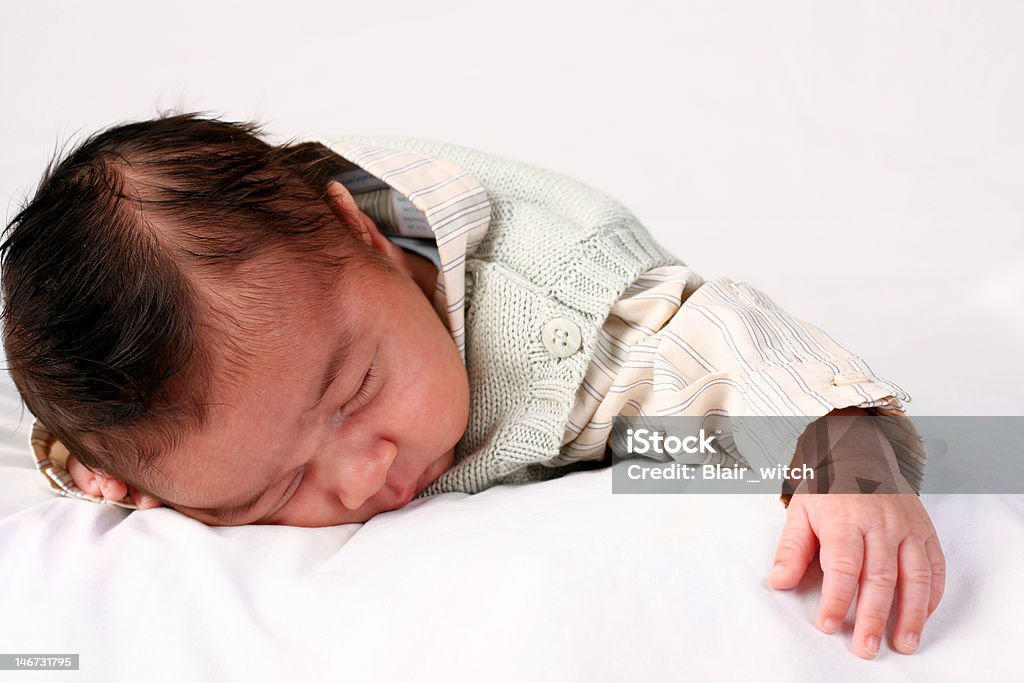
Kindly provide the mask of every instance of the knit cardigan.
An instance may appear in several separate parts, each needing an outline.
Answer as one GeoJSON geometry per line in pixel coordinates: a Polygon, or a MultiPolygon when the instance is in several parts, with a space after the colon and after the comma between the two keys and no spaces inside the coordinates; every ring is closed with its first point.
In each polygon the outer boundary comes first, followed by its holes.
{"type": "Polygon", "coordinates": [[[420,495],[425,496],[454,491],[474,493],[497,484],[533,482],[553,478],[588,465],[579,463],[555,467],[546,464],[560,453],[565,427],[596,345],[599,332],[613,304],[638,276],[654,267],[683,263],[655,242],[633,214],[615,199],[585,184],[549,170],[453,145],[409,138],[352,136],[344,138],[395,150],[419,152],[446,159],[472,174],[483,185],[491,202],[490,225],[482,241],[466,256],[466,363],[470,387],[470,406],[467,430],[455,449],[454,465],[420,495]],[[548,351],[541,336],[545,324],[559,317],[575,322],[581,333],[580,349],[568,357],[557,357],[548,351]]]}

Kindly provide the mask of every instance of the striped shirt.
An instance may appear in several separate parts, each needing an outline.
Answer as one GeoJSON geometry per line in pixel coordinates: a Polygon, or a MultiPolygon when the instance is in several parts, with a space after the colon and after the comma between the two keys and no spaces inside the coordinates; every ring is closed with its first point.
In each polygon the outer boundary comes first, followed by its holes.
{"type": "MultiPolygon", "coordinates": [[[[876,376],[865,362],[818,328],[793,318],[755,287],[723,278],[706,281],[686,265],[655,267],[636,280],[612,308],[564,429],[561,452],[545,463],[554,466],[604,458],[607,448],[616,451],[616,440],[610,439],[615,416],[792,415],[819,417],[842,407],[861,407],[888,418],[881,423],[895,453],[896,463],[887,463],[894,478],[902,476],[913,490],[919,490],[926,456],[922,439],[907,417],[903,403],[911,399],[901,387],[876,376]]],[[[431,259],[439,269],[432,304],[446,324],[458,349],[465,359],[465,262],[487,232],[492,209],[486,191],[474,177],[448,160],[417,152],[398,151],[346,139],[329,145],[351,165],[338,176],[360,207],[398,245],[431,259]]],[[[77,489],[63,467],[67,454],[38,421],[32,432],[36,463],[56,492],[103,503],[77,489]]]]}

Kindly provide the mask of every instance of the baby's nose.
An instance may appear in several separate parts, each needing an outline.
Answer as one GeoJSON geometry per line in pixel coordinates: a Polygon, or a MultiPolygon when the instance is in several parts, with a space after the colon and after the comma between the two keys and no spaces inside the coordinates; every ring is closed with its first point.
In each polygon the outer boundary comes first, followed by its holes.
{"type": "Polygon", "coordinates": [[[364,450],[360,452],[351,451],[342,455],[338,473],[337,486],[337,494],[343,505],[350,510],[356,510],[385,486],[388,472],[397,456],[397,448],[394,443],[386,440],[377,440],[364,450]]]}

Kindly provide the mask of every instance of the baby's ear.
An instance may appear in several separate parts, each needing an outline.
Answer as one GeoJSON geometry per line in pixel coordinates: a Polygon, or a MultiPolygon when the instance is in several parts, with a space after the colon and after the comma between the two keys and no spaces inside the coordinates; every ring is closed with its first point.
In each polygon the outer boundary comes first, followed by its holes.
{"type": "Polygon", "coordinates": [[[369,244],[371,243],[371,236],[367,230],[365,224],[359,219],[361,211],[354,199],[342,183],[332,179],[327,185],[326,190],[328,204],[338,219],[345,223],[353,217],[357,218],[356,225],[350,226],[356,230],[359,237],[369,244]]]}
{"type": "Polygon", "coordinates": [[[76,486],[85,493],[97,497],[101,497],[108,501],[123,502],[126,497],[131,496],[131,502],[139,509],[145,509],[162,506],[161,502],[153,496],[141,493],[117,478],[98,471],[91,470],[79,461],[72,453],[67,459],[66,468],[76,486]]]}
{"type": "Polygon", "coordinates": [[[344,186],[338,181],[330,181],[327,186],[327,197],[332,210],[340,220],[346,220],[346,213],[357,217],[357,225],[353,226],[358,233],[359,238],[391,260],[399,270],[412,278],[412,270],[409,265],[404,251],[382,234],[373,220],[360,209],[352,196],[344,186]]]}

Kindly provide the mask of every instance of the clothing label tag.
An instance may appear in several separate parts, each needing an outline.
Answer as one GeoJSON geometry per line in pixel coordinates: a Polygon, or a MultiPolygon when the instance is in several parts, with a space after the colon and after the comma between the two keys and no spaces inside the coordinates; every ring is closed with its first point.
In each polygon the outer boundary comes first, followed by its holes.
{"type": "Polygon", "coordinates": [[[353,195],[360,194],[371,191],[391,188],[386,183],[360,168],[356,168],[338,174],[335,178],[339,182],[353,195]]]}
{"type": "Polygon", "coordinates": [[[411,203],[404,195],[392,189],[390,194],[395,228],[401,236],[427,238],[434,239],[434,235],[424,214],[411,203]]]}

